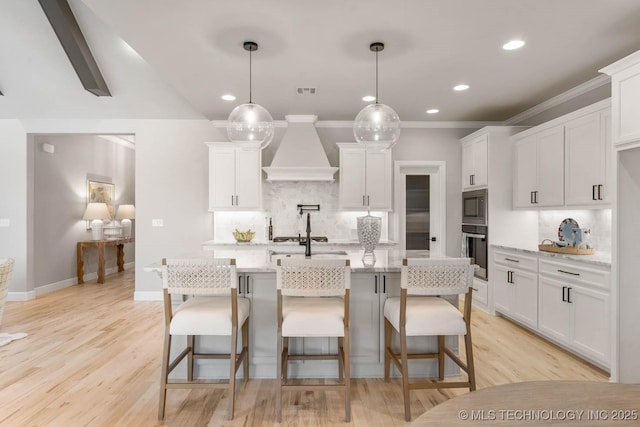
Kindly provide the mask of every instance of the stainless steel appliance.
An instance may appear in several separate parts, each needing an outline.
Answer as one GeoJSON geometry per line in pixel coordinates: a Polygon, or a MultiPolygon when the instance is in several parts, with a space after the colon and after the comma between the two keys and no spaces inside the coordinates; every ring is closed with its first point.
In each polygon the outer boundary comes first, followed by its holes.
{"type": "Polygon", "coordinates": [[[465,257],[472,258],[472,262],[478,266],[475,272],[475,277],[484,280],[488,280],[488,270],[487,266],[488,260],[488,227],[485,225],[466,225],[462,224],[462,256],[465,257]]]}
{"type": "Polygon", "coordinates": [[[487,190],[485,189],[479,190],[467,191],[462,193],[462,224],[487,225],[487,190]]]}

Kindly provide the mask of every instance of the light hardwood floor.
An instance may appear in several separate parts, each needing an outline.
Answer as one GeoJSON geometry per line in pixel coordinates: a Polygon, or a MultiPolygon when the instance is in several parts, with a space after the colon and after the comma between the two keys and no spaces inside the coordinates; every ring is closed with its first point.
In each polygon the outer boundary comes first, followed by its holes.
{"type": "MultiPolygon", "coordinates": [[[[156,421],[162,338],[162,302],[133,302],[133,270],[108,276],[102,286],[92,281],[48,294],[29,302],[7,302],[0,332],[27,332],[29,336],[0,348],[0,426],[151,426],[158,425],[181,426],[322,426],[347,425],[373,427],[405,426],[401,388],[398,379],[386,384],[382,379],[357,379],[352,382],[352,423],[345,424],[342,393],[286,393],[283,397],[283,423],[275,424],[275,380],[250,380],[246,386],[241,382],[237,394],[235,420],[226,422],[227,395],[221,390],[171,390],[168,396],[165,422],[156,421]]],[[[608,380],[608,375],[503,319],[475,310],[472,317],[472,326],[478,388],[513,382],[536,380],[608,380]]],[[[436,405],[466,390],[428,391],[411,391],[413,419],[436,405]]]]}

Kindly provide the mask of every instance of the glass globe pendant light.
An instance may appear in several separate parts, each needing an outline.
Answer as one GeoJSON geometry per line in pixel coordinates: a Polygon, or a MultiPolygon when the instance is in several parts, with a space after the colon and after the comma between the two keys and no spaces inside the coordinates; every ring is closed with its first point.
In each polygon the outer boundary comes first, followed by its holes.
{"type": "Polygon", "coordinates": [[[227,121],[227,132],[230,141],[246,149],[263,149],[270,143],[273,138],[274,132],[273,120],[271,115],[265,108],[258,104],[252,103],[252,84],[251,86],[252,69],[251,54],[258,49],[258,44],[251,41],[246,41],[243,45],[244,49],[249,51],[249,102],[238,106],[231,112],[227,121]]]}
{"type": "Polygon", "coordinates": [[[378,103],[378,53],[384,49],[384,44],[380,42],[375,42],[370,45],[370,50],[376,53],[376,84],[375,103],[365,107],[359,112],[354,121],[353,130],[356,141],[371,150],[381,151],[392,147],[396,143],[400,133],[400,119],[396,112],[390,107],[384,104],[378,103]]]}

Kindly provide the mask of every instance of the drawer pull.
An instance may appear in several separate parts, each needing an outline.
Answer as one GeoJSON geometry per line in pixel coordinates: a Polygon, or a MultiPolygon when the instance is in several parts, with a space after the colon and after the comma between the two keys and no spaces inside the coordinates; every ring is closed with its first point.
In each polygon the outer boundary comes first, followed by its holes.
{"type": "Polygon", "coordinates": [[[472,287],[473,290],[477,292],[478,290],[479,289],[475,288],[472,287]]]}
{"type": "Polygon", "coordinates": [[[557,271],[561,273],[567,274],[575,276],[580,276],[580,273],[576,273],[563,270],[559,269],[557,271]]]}
{"type": "Polygon", "coordinates": [[[505,258],[506,261],[514,262],[518,263],[521,261],[513,259],[509,258],[505,258]]]}

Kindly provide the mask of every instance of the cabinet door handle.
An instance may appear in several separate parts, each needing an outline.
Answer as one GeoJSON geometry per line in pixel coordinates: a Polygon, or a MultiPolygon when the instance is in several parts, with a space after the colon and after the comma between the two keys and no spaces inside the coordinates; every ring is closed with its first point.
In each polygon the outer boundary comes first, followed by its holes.
{"type": "Polygon", "coordinates": [[[238,293],[241,294],[242,294],[242,276],[239,276],[238,279],[238,293]]]}
{"type": "Polygon", "coordinates": [[[234,196],[236,197],[236,206],[239,206],[239,197],[238,195],[234,196]]]}
{"type": "Polygon", "coordinates": [[[370,197],[371,196],[367,195],[367,206],[370,206],[370,197]]]}
{"type": "Polygon", "coordinates": [[[565,302],[566,302],[566,300],[565,293],[567,288],[568,287],[564,286],[562,288],[562,301],[565,302]]]}
{"type": "Polygon", "coordinates": [[[571,298],[571,293],[569,292],[573,289],[571,287],[567,287],[567,301],[565,302],[572,303],[571,298]]]}
{"type": "Polygon", "coordinates": [[[366,206],[365,203],[365,195],[363,195],[362,198],[362,205],[365,206],[366,206]]]}
{"type": "Polygon", "coordinates": [[[530,203],[532,204],[536,203],[534,201],[534,193],[532,190],[530,193],[530,203]]]}
{"type": "Polygon", "coordinates": [[[246,294],[249,294],[250,292],[250,276],[246,276],[246,294]]]}
{"type": "Polygon", "coordinates": [[[602,191],[603,185],[599,185],[597,186],[598,188],[598,200],[603,200],[602,195],[602,191]]]}
{"type": "Polygon", "coordinates": [[[507,271],[507,283],[513,284],[513,272],[511,271],[507,271]]]}
{"type": "Polygon", "coordinates": [[[592,185],[592,200],[597,200],[596,195],[596,188],[599,186],[595,185],[592,185]]]}
{"type": "Polygon", "coordinates": [[[539,203],[538,200],[538,191],[536,191],[538,190],[534,191],[534,203],[538,204],[539,203]]]}
{"type": "Polygon", "coordinates": [[[376,276],[378,275],[374,276],[374,293],[377,294],[378,294],[378,276],[376,276]]]}
{"type": "Polygon", "coordinates": [[[514,262],[519,263],[520,261],[515,259],[505,258],[506,261],[514,262]]]}
{"type": "Polygon", "coordinates": [[[563,270],[559,269],[557,271],[561,273],[567,274],[575,276],[580,276],[580,273],[576,273],[563,270]]]}
{"type": "Polygon", "coordinates": [[[386,294],[386,275],[383,275],[383,293],[386,294]]]}

